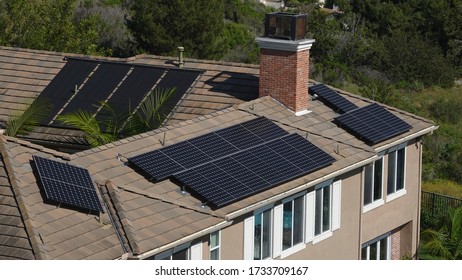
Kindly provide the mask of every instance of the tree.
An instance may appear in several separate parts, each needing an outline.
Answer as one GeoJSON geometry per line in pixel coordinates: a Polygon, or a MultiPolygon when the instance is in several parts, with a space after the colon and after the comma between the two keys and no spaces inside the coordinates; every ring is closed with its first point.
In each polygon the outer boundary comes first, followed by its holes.
{"type": "Polygon", "coordinates": [[[214,43],[223,29],[224,0],[211,1],[207,0],[155,0],[151,1],[135,0],[133,4],[133,15],[131,20],[128,25],[137,41],[142,49],[154,54],[169,55],[175,54],[178,46],[183,46],[188,56],[202,58],[210,58],[222,54],[223,51],[219,48],[214,47],[214,43]]]}
{"type": "Polygon", "coordinates": [[[439,259],[462,260],[462,207],[458,208],[449,210],[449,218],[445,226],[443,226],[440,230],[428,229],[422,231],[421,238],[420,259],[439,259]]]}
{"type": "Polygon", "coordinates": [[[164,106],[168,100],[174,93],[176,89],[167,89],[163,90],[155,90],[143,101],[138,109],[132,110],[129,108],[127,112],[119,112],[106,103],[102,102],[103,107],[103,111],[102,117],[98,119],[93,115],[84,110],[79,109],[75,112],[69,113],[64,115],[58,116],[57,120],[65,125],[70,126],[82,131],[86,140],[92,147],[96,147],[102,145],[133,135],[152,130],[161,125],[167,114],[164,109],[164,106]]]}
{"type": "Polygon", "coordinates": [[[38,125],[47,117],[49,112],[51,108],[50,104],[44,99],[39,98],[34,101],[29,103],[26,103],[23,107],[18,109],[11,112],[7,121],[7,127],[5,133],[6,135],[11,136],[27,135],[31,131],[38,125]]]}

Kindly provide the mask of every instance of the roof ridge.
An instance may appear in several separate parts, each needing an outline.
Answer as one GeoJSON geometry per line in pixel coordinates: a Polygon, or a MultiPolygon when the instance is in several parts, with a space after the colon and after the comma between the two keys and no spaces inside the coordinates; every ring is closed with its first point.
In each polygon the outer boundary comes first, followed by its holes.
{"type": "MultiPolygon", "coordinates": [[[[193,58],[185,58],[184,61],[186,65],[188,62],[193,63],[199,63],[217,65],[232,66],[239,67],[252,68],[259,69],[259,65],[257,64],[251,64],[232,62],[216,60],[199,59],[193,58]]],[[[178,60],[178,57],[172,56],[164,56],[148,54],[145,54],[141,57],[135,56],[135,59],[142,58],[160,59],[165,60],[165,59],[172,60],[178,60]]]]}
{"type": "Polygon", "coordinates": [[[119,191],[117,186],[111,181],[109,180],[105,182],[105,184],[100,186],[103,191],[103,195],[106,193],[113,207],[108,207],[109,213],[108,214],[115,218],[119,219],[117,225],[122,230],[128,243],[129,244],[121,244],[127,252],[130,248],[135,254],[140,254],[139,241],[133,228],[131,221],[126,214],[126,211],[122,202],[118,194],[119,191]]]}
{"type": "Polygon", "coordinates": [[[18,144],[23,147],[33,149],[53,156],[56,157],[69,161],[70,159],[70,154],[69,154],[62,152],[57,151],[37,144],[35,144],[26,140],[10,136],[2,135],[0,135],[0,139],[3,138],[8,142],[14,143],[18,144]]]}
{"type": "Polygon", "coordinates": [[[17,185],[16,177],[8,152],[5,141],[7,137],[0,135],[0,153],[3,159],[5,167],[11,186],[13,192],[16,200],[18,204],[18,208],[24,223],[25,227],[32,249],[34,256],[38,259],[48,259],[43,241],[35,223],[35,222],[29,213],[27,207],[22,198],[23,196],[22,191],[18,184],[17,185]]]}

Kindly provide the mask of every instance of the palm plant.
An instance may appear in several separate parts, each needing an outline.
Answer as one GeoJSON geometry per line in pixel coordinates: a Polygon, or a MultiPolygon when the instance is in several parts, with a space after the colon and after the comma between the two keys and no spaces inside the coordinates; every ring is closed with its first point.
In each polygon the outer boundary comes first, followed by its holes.
{"type": "Polygon", "coordinates": [[[7,127],[5,133],[6,135],[11,136],[27,135],[30,132],[44,120],[48,116],[51,106],[49,102],[42,98],[38,98],[31,102],[27,102],[22,106],[16,110],[11,112],[7,121],[7,127]]]}
{"type": "Polygon", "coordinates": [[[462,207],[449,210],[449,218],[445,225],[440,230],[428,229],[424,230],[421,235],[422,243],[420,250],[420,259],[443,259],[458,260],[462,259],[462,207]]]}
{"type": "Polygon", "coordinates": [[[128,112],[121,112],[113,108],[105,102],[101,102],[102,107],[101,118],[97,118],[84,110],[80,109],[74,112],[59,116],[56,119],[65,125],[70,126],[82,131],[87,142],[93,147],[103,145],[119,139],[151,130],[156,128],[161,125],[166,116],[166,114],[163,109],[167,101],[175,93],[175,88],[171,89],[155,90],[143,101],[137,109],[133,110],[129,107],[128,112]]]}

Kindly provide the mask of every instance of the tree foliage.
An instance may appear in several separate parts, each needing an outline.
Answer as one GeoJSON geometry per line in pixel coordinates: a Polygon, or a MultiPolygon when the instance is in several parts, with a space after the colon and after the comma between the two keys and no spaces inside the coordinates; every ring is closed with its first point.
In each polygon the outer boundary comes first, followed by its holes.
{"type": "Polygon", "coordinates": [[[9,136],[18,136],[20,135],[25,136],[35,128],[41,121],[47,117],[51,107],[50,103],[44,99],[39,98],[31,102],[27,102],[21,107],[11,112],[7,121],[7,126],[5,134],[9,136]]]}
{"type": "Polygon", "coordinates": [[[444,226],[438,230],[430,229],[425,229],[421,234],[420,258],[425,259],[435,259],[458,260],[462,260],[462,207],[449,210],[449,216],[444,226]]]}
{"type": "Polygon", "coordinates": [[[212,57],[216,56],[221,50],[213,47],[223,27],[224,1],[222,0],[211,1],[205,0],[161,0],[151,1],[135,0],[133,6],[133,15],[131,20],[129,26],[138,42],[140,48],[154,54],[175,54],[179,45],[183,46],[188,56],[203,58],[212,57]]]}

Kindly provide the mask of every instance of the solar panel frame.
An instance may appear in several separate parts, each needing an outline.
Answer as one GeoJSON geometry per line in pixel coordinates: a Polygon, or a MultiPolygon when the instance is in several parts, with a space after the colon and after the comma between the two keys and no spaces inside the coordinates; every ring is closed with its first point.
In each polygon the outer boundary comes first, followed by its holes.
{"type": "Polygon", "coordinates": [[[349,112],[335,118],[334,121],[360,139],[370,145],[374,145],[389,139],[406,132],[413,128],[412,126],[393,114],[383,107],[375,103],[366,106],[349,112]]]}
{"type": "Polygon", "coordinates": [[[335,91],[323,84],[318,84],[309,87],[309,92],[318,96],[326,105],[330,107],[335,111],[342,114],[355,109],[359,107],[355,105],[355,104],[351,102],[344,97],[339,94],[335,91]]]}
{"type": "Polygon", "coordinates": [[[100,201],[88,170],[75,166],[36,156],[33,156],[33,160],[39,176],[45,195],[48,200],[97,212],[104,212],[100,201]]]}

